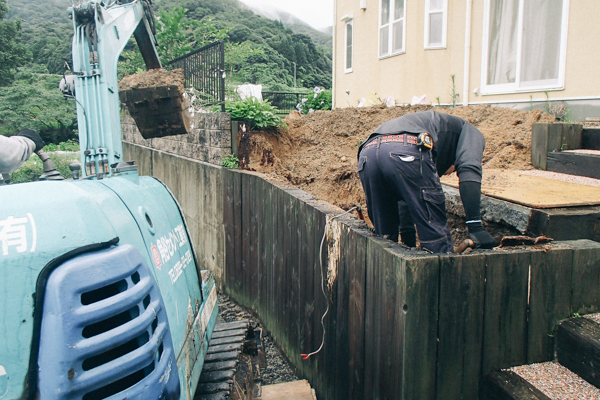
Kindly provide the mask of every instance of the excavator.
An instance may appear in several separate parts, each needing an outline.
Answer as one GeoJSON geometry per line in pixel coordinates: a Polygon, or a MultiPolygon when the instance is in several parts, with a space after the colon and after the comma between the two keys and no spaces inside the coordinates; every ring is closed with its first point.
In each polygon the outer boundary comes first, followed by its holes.
{"type": "Polygon", "coordinates": [[[73,167],[73,179],[62,180],[50,172],[43,181],[0,186],[0,399],[79,399],[83,400],[118,399],[193,399],[217,317],[218,309],[215,281],[210,272],[200,269],[182,212],[171,192],[156,178],[139,176],[134,162],[124,160],[121,139],[117,67],[118,56],[133,34],[148,68],[160,68],[150,0],[84,0],[68,9],[74,28],[72,85],[64,84],[63,90],[76,100],[82,165],[73,167]]]}

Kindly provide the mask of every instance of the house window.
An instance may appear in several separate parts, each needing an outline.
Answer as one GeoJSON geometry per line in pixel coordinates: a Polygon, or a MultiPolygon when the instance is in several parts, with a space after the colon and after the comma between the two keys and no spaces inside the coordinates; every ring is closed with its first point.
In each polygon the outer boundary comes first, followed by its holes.
{"type": "Polygon", "coordinates": [[[352,72],[353,64],[352,52],[353,48],[353,23],[351,19],[350,21],[346,22],[345,29],[345,67],[344,72],[347,73],[352,72]]]}
{"type": "Polygon", "coordinates": [[[405,0],[380,0],[380,12],[379,35],[379,58],[384,57],[405,52],[405,0]]]}
{"type": "Polygon", "coordinates": [[[486,94],[555,89],[562,89],[564,85],[564,74],[566,54],[566,42],[569,0],[485,0],[484,41],[482,80],[482,93],[486,94]]]}
{"type": "Polygon", "coordinates": [[[425,24],[424,47],[426,49],[439,49],[446,48],[447,15],[447,0],[425,0],[425,24]]]}

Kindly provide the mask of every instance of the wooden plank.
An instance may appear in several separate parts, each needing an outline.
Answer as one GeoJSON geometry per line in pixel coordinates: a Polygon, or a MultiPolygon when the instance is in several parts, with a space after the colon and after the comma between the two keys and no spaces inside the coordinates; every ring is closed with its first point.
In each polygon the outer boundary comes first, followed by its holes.
{"type": "Polygon", "coordinates": [[[364,390],[365,340],[365,300],[367,236],[367,232],[351,230],[348,234],[348,247],[346,251],[346,264],[348,271],[346,276],[348,301],[348,344],[348,368],[346,369],[348,382],[347,389],[347,399],[364,399],[366,395],[364,390]]]}
{"type": "Polygon", "coordinates": [[[531,252],[530,293],[530,300],[529,309],[527,363],[536,363],[554,360],[554,343],[555,329],[557,322],[569,317],[571,313],[571,281],[573,265],[573,252],[569,249],[550,249],[546,251],[531,252]]]}
{"type": "MultiPolygon", "coordinates": [[[[523,174],[516,171],[491,169],[486,171],[486,177],[495,177],[491,179],[484,177],[482,184],[482,193],[488,196],[493,197],[534,208],[546,208],[569,207],[600,204],[600,188],[569,182],[523,174]]],[[[446,176],[442,178],[442,183],[458,188],[458,179],[454,173],[453,176],[446,176]]]]}
{"type": "Polygon", "coordinates": [[[559,123],[551,123],[548,127],[548,152],[559,152],[562,150],[564,134],[564,125],[559,123]]]}
{"type": "Polygon", "coordinates": [[[548,149],[548,124],[534,123],[532,126],[531,161],[533,166],[538,169],[546,170],[546,164],[548,149]]]}
{"type": "MultiPolygon", "coordinates": [[[[437,336],[439,275],[440,275],[439,257],[435,255],[419,256],[410,256],[415,252],[405,251],[401,264],[406,277],[406,301],[402,308],[406,316],[406,326],[404,334],[404,361],[402,377],[402,398],[407,400],[418,399],[426,400],[435,399],[437,336]]],[[[401,340],[400,336],[392,340],[401,340]]]]}
{"type": "Polygon", "coordinates": [[[552,400],[544,394],[538,389],[517,374],[511,371],[498,371],[489,374],[484,377],[482,384],[481,399],[490,400],[552,400]]]}
{"type": "Polygon", "coordinates": [[[597,322],[584,318],[574,318],[561,323],[558,328],[557,341],[557,359],[560,364],[569,369],[596,387],[600,387],[600,326],[597,322]]]}
{"type": "MultiPolygon", "coordinates": [[[[397,308],[401,310],[405,302],[404,286],[396,279],[403,279],[402,273],[398,278],[395,273],[396,266],[394,254],[386,249],[395,245],[392,241],[386,240],[379,237],[372,237],[367,240],[367,274],[365,304],[365,353],[369,355],[365,360],[365,393],[374,398],[390,398],[389,391],[391,374],[400,387],[403,381],[402,370],[398,365],[393,369],[394,357],[403,358],[404,344],[404,338],[401,334],[399,337],[392,336],[395,321],[405,317],[397,315],[397,308]],[[395,371],[394,375],[389,373],[395,371]]],[[[396,390],[395,395],[400,392],[396,390]]]]}
{"type": "Polygon", "coordinates": [[[263,267],[260,261],[260,249],[262,245],[263,220],[262,217],[263,202],[262,184],[261,185],[262,178],[252,174],[251,185],[251,191],[252,197],[246,204],[246,206],[250,205],[251,211],[250,224],[251,222],[250,234],[253,240],[250,244],[250,273],[249,286],[250,292],[249,294],[251,301],[248,305],[253,311],[257,311],[257,304],[259,301],[259,288],[262,277],[262,271],[263,267]]]}
{"type": "Polygon", "coordinates": [[[600,243],[589,240],[579,240],[577,241],[567,241],[563,243],[573,248],[573,264],[571,309],[572,313],[585,314],[592,313],[596,313],[600,311],[600,243]]]}
{"type": "Polygon", "coordinates": [[[481,365],[481,355],[483,335],[483,319],[485,276],[485,258],[482,254],[468,256],[440,256],[440,283],[438,343],[437,392],[437,400],[466,399],[477,399],[478,389],[481,365]]]}
{"type": "Polygon", "coordinates": [[[288,222],[288,227],[286,253],[286,274],[288,303],[285,311],[287,318],[286,325],[288,329],[286,336],[289,343],[289,347],[292,352],[297,358],[301,351],[298,346],[299,340],[299,327],[300,321],[298,317],[300,310],[300,290],[299,275],[301,266],[299,262],[299,243],[300,239],[299,234],[299,210],[300,202],[293,194],[287,193],[288,200],[287,205],[289,211],[288,222]]]}
{"type": "Polygon", "coordinates": [[[596,179],[600,179],[600,156],[588,154],[574,153],[561,152],[559,153],[548,153],[547,164],[547,170],[554,172],[563,173],[587,177],[596,179]]]}
{"type": "Polygon", "coordinates": [[[256,398],[262,400],[278,400],[282,399],[291,400],[317,400],[313,395],[310,384],[305,380],[304,380],[290,382],[277,384],[263,386],[261,396],[256,398]]]}
{"type": "Polygon", "coordinates": [[[563,131],[562,138],[561,151],[568,150],[582,149],[582,138],[583,124],[563,124],[563,131]]]}
{"type": "Polygon", "coordinates": [[[581,148],[585,149],[596,150],[600,150],[600,129],[591,129],[583,129],[582,134],[582,143],[581,148]]]}
{"type": "Polygon", "coordinates": [[[241,213],[241,244],[242,250],[241,255],[240,276],[243,283],[239,289],[239,294],[237,298],[241,303],[247,305],[251,304],[250,292],[251,268],[251,246],[255,239],[251,233],[252,225],[251,221],[252,213],[252,205],[253,201],[251,189],[252,189],[252,176],[246,173],[241,173],[242,180],[241,189],[242,196],[240,209],[241,213]]]}
{"type": "Polygon", "coordinates": [[[484,329],[482,363],[482,375],[497,369],[510,367],[525,364],[527,359],[527,335],[526,331],[527,319],[528,285],[530,258],[529,252],[501,252],[486,254],[486,287],[484,313],[484,329]]]}

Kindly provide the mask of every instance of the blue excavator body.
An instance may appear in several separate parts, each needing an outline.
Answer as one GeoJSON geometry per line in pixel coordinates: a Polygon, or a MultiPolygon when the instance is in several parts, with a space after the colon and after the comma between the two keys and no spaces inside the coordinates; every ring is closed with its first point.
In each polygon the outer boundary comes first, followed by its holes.
{"type": "Polygon", "coordinates": [[[117,57],[133,32],[148,64],[160,67],[150,26],[147,0],[103,2],[87,1],[71,9],[75,32],[73,43],[75,83],[83,173],[82,179],[15,184],[0,187],[0,399],[166,399],[193,398],[218,312],[216,285],[210,272],[199,269],[182,212],[170,191],[157,178],[139,177],[134,163],[122,161],[116,67],[117,57]]]}

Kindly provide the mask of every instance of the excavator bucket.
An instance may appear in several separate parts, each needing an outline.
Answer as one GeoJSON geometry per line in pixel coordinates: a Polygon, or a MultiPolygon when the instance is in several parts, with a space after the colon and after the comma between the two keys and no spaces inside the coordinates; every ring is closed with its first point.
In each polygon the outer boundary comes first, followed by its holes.
{"type": "Polygon", "coordinates": [[[125,76],[119,83],[119,96],[121,103],[125,104],[131,116],[135,121],[142,136],[147,139],[175,135],[186,134],[190,132],[189,102],[187,96],[184,96],[184,79],[183,70],[179,69],[169,71],[162,69],[150,69],[143,73],[125,76]]]}

